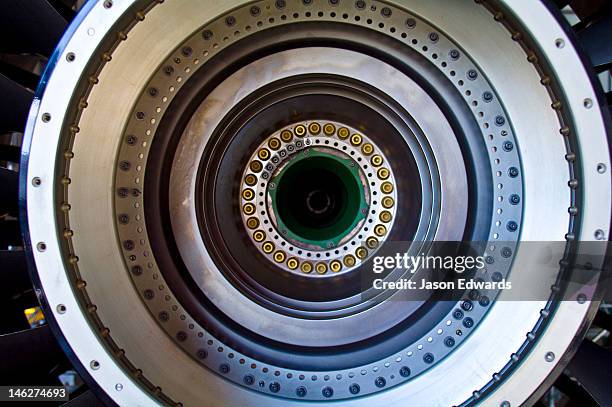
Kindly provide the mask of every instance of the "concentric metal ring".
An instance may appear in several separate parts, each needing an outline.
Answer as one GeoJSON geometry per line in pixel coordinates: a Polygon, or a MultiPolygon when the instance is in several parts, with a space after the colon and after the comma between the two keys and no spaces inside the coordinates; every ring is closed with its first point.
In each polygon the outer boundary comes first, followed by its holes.
{"type": "MultiPolygon", "coordinates": [[[[70,164],[71,176],[70,197],[57,203],[53,182],[48,182],[64,163],[48,160],[48,151],[62,151],[72,143],[60,143],[61,128],[73,124],[74,115],[64,121],[64,113],[71,109],[66,86],[76,89],[88,59],[94,60],[97,72],[99,58],[93,58],[104,32],[116,39],[114,23],[128,7],[128,2],[106,9],[99,3],[91,6],[91,17],[79,21],[68,46],[79,44],[79,55],[72,65],[64,63],[61,55],[39,106],[35,106],[29,126],[29,139],[36,132],[27,178],[40,177],[44,182],[37,190],[27,186],[29,227],[32,242],[47,242],[47,251],[34,255],[49,306],[48,315],[54,315],[65,337],[82,361],[96,361],[95,378],[119,404],[150,403],[154,394],[176,397],[186,403],[197,403],[202,394],[227,394],[226,405],[246,400],[255,405],[289,402],[242,390],[203,370],[182,352],[176,350],[166,336],[158,334],[158,325],[142,307],[139,297],[135,296],[114,242],[115,230],[108,223],[113,211],[96,203],[109,202],[108,190],[113,174],[99,170],[106,167],[105,161],[114,162],[114,155],[103,136],[120,133],[127,118],[122,113],[129,112],[152,67],[156,67],[175,44],[179,43],[212,15],[222,15],[231,4],[202,4],[205,14],[198,18],[182,4],[158,6],[131,31],[127,41],[113,53],[113,63],[105,66],[99,83],[87,100],[101,120],[97,122],[86,113],[78,124],[96,146],[96,154],[87,154],[87,147],[74,145],[75,161],[70,164]],[[54,237],[63,235],[63,223],[58,229],[48,224],[59,207],[71,212],[70,225],[75,225],[75,240],[61,247],[54,237]],[[162,41],[142,47],[165,22],[174,27],[162,41]],[[74,275],[87,279],[87,290],[73,292],[74,275]],[[91,326],[101,327],[102,321],[112,327],[103,342],[91,326]],[[66,271],[62,258],[77,253],[80,262],[66,271]],[[117,343],[124,348],[122,366],[107,350],[117,351],[117,343]],[[172,378],[163,373],[171,363],[179,363],[181,367],[172,378]],[[80,311],[81,300],[91,312],[93,322],[80,311]],[[60,316],[53,311],[58,304],[64,304],[67,311],[60,316]],[[53,120],[43,123],[37,114],[50,113],[53,120]],[[143,341],[135,331],[150,333],[151,341],[143,341]],[[109,93],[113,95],[113,105],[102,103],[109,93]],[[130,70],[118,76],[121,66],[131,66],[130,70]],[[97,204],[94,217],[89,211],[91,204],[97,204]],[[112,301],[105,301],[109,292],[113,292],[112,301]],[[125,88],[112,87],[115,80],[125,88]],[[133,382],[134,376],[147,392],[133,382]],[[95,241],[95,251],[86,244],[95,241]],[[120,61],[139,61],[123,65],[120,61]],[[153,383],[163,387],[154,391],[153,383]],[[79,204],[88,201],[88,208],[79,204]]],[[[478,5],[453,2],[425,2],[415,1],[412,11],[440,25],[448,35],[460,42],[467,53],[477,58],[503,100],[518,136],[533,134],[533,125],[538,126],[539,139],[531,138],[532,153],[524,153],[522,170],[525,175],[525,237],[551,241],[564,235],[567,202],[565,150],[558,140],[557,119],[545,109],[551,102],[546,94],[537,90],[537,77],[519,49],[510,45],[509,34],[478,5]],[[478,41],[463,25],[472,23],[487,32],[487,41],[478,41]],[[518,103],[512,96],[518,83],[532,96],[528,107],[522,94],[518,103]],[[559,170],[543,184],[537,174],[543,166],[559,170]],[[506,51],[496,60],[486,58],[490,44],[506,51]],[[498,66],[513,66],[512,72],[505,72],[498,66]],[[543,199],[539,202],[529,199],[536,196],[543,199]]],[[[511,10],[525,35],[532,36],[541,47],[539,51],[552,66],[551,70],[572,84],[566,88],[568,115],[577,135],[590,134],[590,146],[579,144],[585,178],[581,206],[585,215],[576,237],[593,236],[593,229],[608,231],[607,225],[600,225],[601,219],[609,219],[609,177],[591,171],[588,163],[601,162],[610,168],[602,122],[595,109],[585,112],[581,102],[586,97],[597,101],[572,47],[566,46],[562,52],[554,48],[554,39],[563,38],[570,42],[542,5],[534,5],[523,13],[516,2],[508,1],[502,3],[503,11],[511,10]]],[[[508,355],[489,354],[487,348],[509,353],[519,348],[523,340],[516,333],[530,331],[539,317],[540,304],[499,304],[494,306],[482,327],[461,348],[425,375],[377,396],[376,402],[384,403],[430,401],[431,389],[443,382],[437,397],[443,404],[460,404],[508,359],[508,355]],[[484,372],[477,378],[464,374],[471,366],[484,372]],[[507,330],[498,330],[495,321],[503,320],[507,330]]],[[[545,377],[554,365],[542,362],[542,352],[551,350],[560,355],[568,348],[570,339],[558,333],[579,328],[586,311],[585,304],[562,304],[547,332],[539,338],[538,345],[520,365],[531,373],[522,377],[545,377]]],[[[521,382],[517,373],[513,379],[497,383],[494,401],[511,400],[512,404],[520,404],[537,384],[521,382]]],[[[326,398],[340,396],[337,385],[319,382],[297,385],[294,394],[298,397],[314,393],[326,398]]],[[[384,24],[385,29],[393,25],[378,10],[362,17],[384,24]]],[[[279,389],[277,379],[271,377],[269,389],[274,395],[279,389]]],[[[346,382],[350,395],[364,387],[346,382]]],[[[389,383],[382,373],[374,381],[376,385],[389,383]]],[[[346,11],[350,17],[367,13],[350,9],[346,11]]],[[[409,29],[420,28],[422,23],[412,19],[409,29]]],[[[401,9],[389,6],[393,17],[401,13],[401,9]]],[[[337,7],[333,18],[343,18],[337,7]]],[[[278,11],[272,18],[278,21],[283,12],[278,11]]],[[[396,31],[398,38],[408,30],[396,31]]],[[[321,9],[329,12],[327,3],[321,9]]],[[[242,19],[233,17],[233,24],[242,19]]]]}
{"type": "Polygon", "coordinates": [[[396,208],[397,195],[395,189],[384,192],[385,185],[394,185],[393,173],[385,165],[384,153],[370,140],[356,130],[340,123],[311,121],[287,126],[270,135],[256,148],[242,177],[241,195],[243,202],[242,220],[254,244],[271,260],[287,270],[317,276],[351,270],[358,265],[352,256],[357,256],[362,262],[375,253],[379,240],[384,240],[390,230],[396,208]],[[359,215],[348,233],[319,246],[291,239],[286,226],[279,224],[278,215],[273,208],[271,193],[278,187],[273,183],[285,166],[297,157],[310,157],[314,153],[327,151],[336,155],[358,169],[358,176],[365,194],[363,206],[359,208],[359,215]],[[317,261],[316,273],[310,273],[310,268],[302,269],[298,266],[305,261],[317,261]],[[251,205],[261,210],[255,218],[252,211],[244,211],[245,205],[251,205]],[[376,169],[369,160],[373,155],[380,158],[376,169]],[[257,172],[252,171],[254,161],[265,170],[257,172]],[[266,246],[280,248],[280,252],[272,253],[266,246]],[[383,227],[380,215],[388,225],[383,227]],[[250,225],[253,219],[257,219],[257,225],[250,225]],[[271,152],[265,148],[272,145],[271,152]]]}

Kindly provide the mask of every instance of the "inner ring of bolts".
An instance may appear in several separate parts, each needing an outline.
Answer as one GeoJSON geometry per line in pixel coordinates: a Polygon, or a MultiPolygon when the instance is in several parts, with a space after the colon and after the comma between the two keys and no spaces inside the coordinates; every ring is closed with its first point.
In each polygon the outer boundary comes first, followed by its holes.
{"type": "Polygon", "coordinates": [[[355,129],[340,123],[325,120],[298,122],[278,130],[265,139],[255,150],[249,160],[243,173],[240,189],[240,205],[243,225],[254,246],[274,264],[290,272],[313,276],[339,273],[353,269],[372,255],[391,230],[395,216],[397,200],[395,178],[384,153],[365,135],[355,129]],[[362,198],[353,224],[342,234],[319,244],[296,237],[285,225],[275,209],[274,199],[279,175],[293,161],[321,155],[332,156],[343,162],[359,181],[362,198]]]}

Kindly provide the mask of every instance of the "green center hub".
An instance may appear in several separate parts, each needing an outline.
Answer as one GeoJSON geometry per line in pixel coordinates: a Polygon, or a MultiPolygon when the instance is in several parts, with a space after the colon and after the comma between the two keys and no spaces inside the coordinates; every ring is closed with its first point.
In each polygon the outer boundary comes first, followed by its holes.
{"type": "Polygon", "coordinates": [[[353,235],[367,215],[368,209],[366,190],[360,174],[359,166],[347,155],[322,148],[309,148],[295,155],[272,179],[269,185],[269,193],[278,228],[284,237],[300,246],[308,248],[328,249],[342,244],[353,235]]]}

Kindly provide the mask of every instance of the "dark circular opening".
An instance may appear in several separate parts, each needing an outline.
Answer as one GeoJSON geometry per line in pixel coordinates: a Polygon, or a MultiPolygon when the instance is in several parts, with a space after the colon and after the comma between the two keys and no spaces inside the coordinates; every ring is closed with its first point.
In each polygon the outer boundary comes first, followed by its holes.
{"type": "Polygon", "coordinates": [[[286,166],[272,182],[276,181],[276,188],[271,188],[272,206],[278,217],[277,221],[282,232],[287,235],[290,239],[326,247],[329,240],[341,239],[352,231],[360,219],[360,207],[364,205],[364,194],[363,187],[359,181],[358,167],[354,164],[350,167],[351,160],[333,156],[329,154],[312,152],[317,156],[304,155],[311,151],[307,149],[286,166]]]}
{"type": "MultiPolygon", "coordinates": [[[[477,163],[468,168],[474,190],[470,192],[471,213],[466,234],[473,240],[489,231],[491,186],[484,174],[489,163],[475,158],[487,153],[478,126],[462,96],[430,62],[402,44],[367,29],[352,26],[350,37],[340,24],[316,22],[290,25],[263,30],[220,52],[190,79],[190,86],[183,86],[164,116],[152,145],[146,180],[146,217],[159,220],[151,223],[149,234],[156,258],[170,287],[191,315],[227,343],[270,362],[301,369],[326,369],[352,366],[384,357],[425,332],[453,307],[453,302],[432,302],[406,317],[402,323],[376,337],[346,346],[318,349],[274,342],[233,322],[201,292],[183,262],[173,239],[167,197],[173,153],[184,128],[196,108],[210,90],[231,72],[257,58],[286,49],[304,46],[335,46],[365,53],[387,61],[412,77],[428,91],[444,111],[461,141],[467,163],[477,163]],[[333,361],[321,357],[333,351],[333,361]]],[[[403,108],[368,85],[345,78],[315,76],[292,78],[290,87],[283,89],[277,82],[240,104],[242,114],[230,114],[213,139],[218,141],[205,152],[199,176],[201,184],[200,220],[205,243],[228,279],[251,297],[274,310],[286,312],[276,304],[287,302],[300,311],[304,301],[310,301],[308,311],[322,300],[341,301],[357,293],[361,284],[357,273],[335,276],[333,280],[296,277],[270,266],[268,261],[249,249],[242,222],[235,222],[239,208],[228,208],[227,202],[235,202],[243,161],[263,138],[280,127],[301,120],[334,120],[358,128],[364,127],[372,141],[385,146],[395,175],[399,203],[397,225],[390,232],[389,241],[404,241],[414,239],[425,187],[418,176],[417,163],[401,137],[417,128],[403,108]],[[272,87],[281,89],[267,95],[264,108],[255,102],[272,87]],[[291,300],[295,298],[302,302],[297,307],[291,300]],[[408,180],[415,185],[408,191],[408,180]]]]}

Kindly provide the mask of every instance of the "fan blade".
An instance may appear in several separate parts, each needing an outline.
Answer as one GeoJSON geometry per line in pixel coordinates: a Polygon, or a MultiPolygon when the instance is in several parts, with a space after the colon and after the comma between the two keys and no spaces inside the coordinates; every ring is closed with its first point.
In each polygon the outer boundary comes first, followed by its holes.
{"type": "Polygon", "coordinates": [[[22,241],[20,228],[19,224],[17,220],[12,219],[10,220],[6,220],[0,221],[0,250],[7,249],[8,246],[22,246],[23,242],[22,241]]]}
{"type": "Polygon", "coordinates": [[[609,383],[609,378],[612,374],[612,351],[602,347],[586,339],[580,346],[574,357],[566,368],[570,373],[601,406],[608,406],[612,405],[612,387],[609,383]]]}
{"type": "Polygon", "coordinates": [[[612,315],[609,314],[599,309],[592,323],[593,326],[599,327],[608,331],[608,332],[612,332],[612,315]]]}
{"type": "Polygon", "coordinates": [[[570,1],[568,0],[552,0],[552,2],[555,6],[561,10],[562,9],[568,5],[569,5],[570,1]]]}
{"type": "Polygon", "coordinates": [[[57,11],[65,20],[70,21],[73,19],[76,14],[76,0],[47,0],[57,11]]]}
{"type": "Polygon", "coordinates": [[[67,25],[66,20],[45,0],[2,0],[0,4],[0,35],[3,39],[0,48],[0,52],[15,53],[38,53],[50,56],[63,33],[67,25]]]}
{"type": "Polygon", "coordinates": [[[0,161],[4,161],[8,162],[19,163],[20,159],[20,148],[16,146],[8,145],[0,145],[0,161]]]}
{"type": "Polygon", "coordinates": [[[88,390],[66,403],[62,404],[62,407],[104,407],[104,405],[95,395],[91,390],[88,390]]]}
{"type": "Polygon", "coordinates": [[[17,210],[18,200],[18,179],[19,177],[17,172],[4,168],[0,168],[0,193],[2,197],[0,200],[0,214],[10,213],[14,214],[17,210]]]}
{"type": "Polygon", "coordinates": [[[580,41],[584,49],[587,53],[591,61],[597,72],[602,72],[612,67],[612,48],[610,45],[612,42],[612,12],[608,12],[607,14],[577,32],[580,41]]]}
{"type": "Polygon", "coordinates": [[[0,73],[0,91],[3,96],[0,100],[0,133],[4,133],[10,131],[23,131],[27,118],[31,102],[33,98],[33,92],[20,85],[0,73]]]}
{"type": "Polygon", "coordinates": [[[31,90],[35,90],[37,86],[40,79],[38,75],[6,62],[0,59],[0,72],[8,78],[14,81],[20,85],[26,88],[31,90]]]}
{"type": "Polygon", "coordinates": [[[608,6],[608,0],[569,0],[571,1],[560,2],[563,3],[568,3],[576,15],[582,20],[586,20],[592,18],[595,14],[600,14],[604,8],[608,6]]]}
{"type": "Polygon", "coordinates": [[[50,371],[66,358],[47,324],[40,327],[4,335],[0,335],[0,353],[2,357],[0,361],[0,381],[4,385],[16,384],[21,385],[48,383],[50,371]]]}
{"type": "Polygon", "coordinates": [[[28,272],[24,251],[12,251],[0,250],[0,267],[2,275],[2,283],[0,286],[0,298],[14,297],[24,292],[29,291],[33,289],[28,272]]]}
{"type": "Polygon", "coordinates": [[[598,406],[597,402],[593,398],[585,388],[574,378],[572,378],[564,373],[554,382],[554,387],[562,392],[577,406],[598,406]]]}

